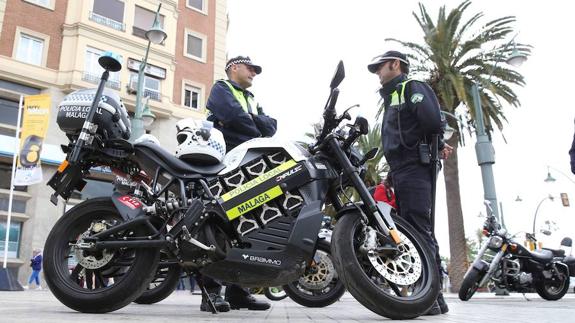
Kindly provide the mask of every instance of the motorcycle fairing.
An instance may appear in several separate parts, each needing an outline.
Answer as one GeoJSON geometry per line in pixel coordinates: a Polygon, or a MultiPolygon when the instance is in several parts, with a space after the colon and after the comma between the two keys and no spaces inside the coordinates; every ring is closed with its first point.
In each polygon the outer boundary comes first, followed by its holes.
{"type": "Polygon", "coordinates": [[[296,143],[287,141],[279,141],[273,138],[254,138],[237,146],[225,155],[223,162],[226,166],[224,169],[219,172],[219,175],[223,175],[235,170],[240,166],[249,150],[259,149],[260,150],[271,150],[276,149],[281,150],[285,150],[291,158],[297,162],[299,162],[306,159],[305,150],[301,149],[296,143]]]}
{"type": "Polygon", "coordinates": [[[293,160],[289,160],[240,186],[222,195],[219,200],[230,221],[267,203],[272,200],[282,195],[287,191],[300,186],[311,180],[309,173],[304,163],[297,163],[293,160]]]}
{"type": "Polygon", "coordinates": [[[317,200],[305,205],[300,211],[298,216],[291,221],[291,226],[288,231],[287,243],[279,248],[273,250],[248,248],[229,248],[225,259],[208,265],[200,270],[203,274],[208,275],[213,278],[232,283],[236,283],[247,287],[267,285],[272,286],[282,285],[298,279],[304,271],[307,264],[313,256],[322,220],[324,215],[321,211],[321,201],[317,200]]]}
{"type": "Polygon", "coordinates": [[[112,195],[112,200],[114,205],[125,221],[130,220],[140,215],[144,215],[145,213],[143,209],[143,205],[138,199],[131,195],[125,195],[115,191],[112,195]]]}

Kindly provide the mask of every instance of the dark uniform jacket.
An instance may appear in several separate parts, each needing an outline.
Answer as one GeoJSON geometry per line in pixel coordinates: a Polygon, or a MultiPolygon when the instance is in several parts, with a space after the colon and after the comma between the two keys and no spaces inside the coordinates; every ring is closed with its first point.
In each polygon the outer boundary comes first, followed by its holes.
{"type": "MultiPolygon", "coordinates": [[[[223,80],[219,80],[213,86],[207,102],[207,109],[211,112],[207,120],[214,122],[214,127],[223,133],[226,144],[226,150],[228,151],[240,144],[251,139],[259,137],[270,137],[275,134],[277,127],[277,121],[271,117],[267,116],[258,107],[251,107],[253,112],[249,113],[244,111],[240,103],[234,96],[228,86],[223,80]]],[[[228,80],[236,89],[241,90],[246,98],[253,97],[252,93],[243,89],[235,82],[228,80]]]]}
{"type": "Polygon", "coordinates": [[[570,160],[571,170],[574,175],[575,173],[575,133],[574,135],[571,148],[569,151],[570,156],[570,160]]]}
{"type": "MultiPolygon", "coordinates": [[[[423,142],[431,143],[431,134],[442,134],[445,121],[442,119],[438,102],[434,92],[426,83],[413,80],[407,83],[404,96],[404,104],[397,107],[390,107],[392,93],[397,90],[401,97],[401,83],[408,79],[402,74],[392,80],[379,90],[384,102],[384,114],[382,128],[382,143],[384,154],[388,163],[393,170],[408,164],[419,162],[418,143],[423,142]]],[[[441,142],[439,149],[443,146],[441,142]]]]}

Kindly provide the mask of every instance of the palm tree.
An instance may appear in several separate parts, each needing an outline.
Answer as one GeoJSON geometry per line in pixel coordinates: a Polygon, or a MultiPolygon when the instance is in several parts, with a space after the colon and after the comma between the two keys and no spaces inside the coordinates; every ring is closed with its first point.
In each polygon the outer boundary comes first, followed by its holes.
{"type": "Polygon", "coordinates": [[[383,151],[381,148],[381,131],[380,122],[377,122],[375,126],[371,127],[368,134],[359,138],[358,143],[358,150],[364,155],[373,148],[379,148],[377,154],[371,159],[366,162],[366,173],[364,181],[367,186],[370,187],[377,185],[381,182],[383,173],[387,173],[389,170],[388,164],[383,161],[383,151]]]}
{"type": "MultiPolygon", "coordinates": [[[[441,6],[436,23],[430,18],[424,5],[419,4],[419,15],[414,12],[414,16],[424,33],[424,45],[393,39],[386,39],[399,43],[408,49],[413,72],[427,81],[436,93],[441,107],[446,111],[452,113],[460,106],[465,110],[468,126],[473,128],[475,124],[475,109],[471,94],[471,88],[474,83],[479,85],[485,127],[490,135],[494,124],[501,131],[506,120],[499,98],[516,108],[521,104],[510,85],[524,85],[523,76],[517,72],[497,63],[504,57],[510,54],[514,48],[527,55],[530,51],[531,46],[520,44],[509,46],[505,39],[514,31],[511,25],[516,19],[512,16],[503,17],[488,22],[477,29],[475,25],[483,16],[482,12],[475,14],[468,21],[463,21],[463,14],[472,2],[468,0],[446,14],[445,6],[441,6]],[[486,47],[493,47],[492,51],[483,51],[486,47]]],[[[450,277],[454,291],[458,290],[468,266],[465,233],[460,195],[457,146],[464,143],[464,137],[457,120],[448,119],[448,125],[457,130],[448,142],[454,149],[452,156],[445,162],[444,171],[447,201],[451,266],[450,277]]]]}

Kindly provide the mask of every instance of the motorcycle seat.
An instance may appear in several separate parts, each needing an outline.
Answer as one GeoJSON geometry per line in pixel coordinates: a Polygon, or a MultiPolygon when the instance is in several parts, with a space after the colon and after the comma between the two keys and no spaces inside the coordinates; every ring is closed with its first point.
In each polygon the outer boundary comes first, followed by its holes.
{"type": "Polygon", "coordinates": [[[195,165],[189,164],[179,159],[169,152],[160,146],[152,142],[141,142],[134,145],[135,150],[140,150],[148,154],[153,154],[165,163],[170,168],[183,176],[195,173],[205,175],[216,175],[227,166],[221,163],[213,165],[195,165]]]}
{"type": "Polygon", "coordinates": [[[564,257],[565,255],[565,250],[560,249],[542,248],[543,250],[547,250],[552,252],[552,254],[556,257],[564,257]]]}
{"type": "MultiPolygon", "coordinates": [[[[568,256],[564,258],[563,263],[568,264],[566,265],[571,265],[575,264],[575,256],[568,256]]],[[[573,274],[575,274],[574,272],[573,274]]]]}
{"type": "Polygon", "coordinates": [[[552,252],[548,250],[542,250],[540,251],[531,251],[531,255],[534,259],[535,260],[539,262],[547,262],[553,259],[554,256],[552,252]]]}

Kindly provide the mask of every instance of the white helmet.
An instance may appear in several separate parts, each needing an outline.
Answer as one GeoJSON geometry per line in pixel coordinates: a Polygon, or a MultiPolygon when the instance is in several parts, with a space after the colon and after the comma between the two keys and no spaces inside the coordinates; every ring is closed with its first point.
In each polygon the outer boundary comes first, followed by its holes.
{"type": "Polygon", "coordinates": [[[211,122],[203,120],[202,121],[189,118],[178,121],[176,125],[178,146],[176,149],[175,156],[182,160],[193,164],[208,165],[216,164],[222,161],[226,151],[225,141],[222,133],[218,130],[214,128],[211,122]]]}

